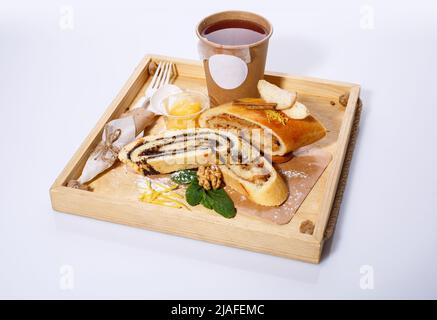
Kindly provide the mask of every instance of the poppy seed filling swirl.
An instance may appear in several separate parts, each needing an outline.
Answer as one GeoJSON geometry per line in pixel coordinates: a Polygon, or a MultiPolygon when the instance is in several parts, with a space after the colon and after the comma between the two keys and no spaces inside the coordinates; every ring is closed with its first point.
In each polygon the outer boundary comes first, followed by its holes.
{"type": "Polygon", "coordinates": [[[175,157],[180,157],[186,160],[188,153],[197,155],[189,159],[192,163],[187,163],[187,167],[194,168],[206,163],[197,163],[199,155],[205,157],[210,164],[224,165],[242,179],[257,184],[261,184],[268,180],[270,176],[269,170],[265,164],[266,160],[259,151],[258,149],[246,143],[243,143],[239,137],[225,132],[205,130],[200,130],[191,132],[175,132],[157,137],[152,140],[140,140],[127,154],[127,158],[141,168],[144,175],[158,174],[163,172],[155,170],[152,164],[153,160],[163,159],[173,161],[175,157]]]}

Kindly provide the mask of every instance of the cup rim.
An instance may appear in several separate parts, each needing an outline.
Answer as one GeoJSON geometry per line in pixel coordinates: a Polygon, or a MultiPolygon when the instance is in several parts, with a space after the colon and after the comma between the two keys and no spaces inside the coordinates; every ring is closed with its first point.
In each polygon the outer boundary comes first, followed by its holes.
{"type": "Polygon", "coordinates": [[[202,108],[198,112],[188,115],[179,116],[171,115],[168,114],[168,109],[165,105],[164,108],[165,112],[166,112],[165,116],[170,118],[179,119],[183,119],[192,118],[197,116],[206,110],[210,108],[210,106],[209,97],[203,93],[198,91],[192,90],[184,90],[184,91],[172,94],[168,96],[164,99],[161,101],[161,105],[167,100],[171,98],[172,97],[185,94],[192,94],[200,96],[204,101],[204,103],[202,103],[202,108]]]}
{"type": "Polygon", "coordinates": [[[227,11],[222,11],[211,14],[205,17],[197,24],[196,29],[196,35],[198,36],[199,40],[207,44],[217,48],[226,49],[238,49],[251,48],[259,45],[269,40],[273,33],[273,27],[269,20],[262,16],[258,14],[252,12],[239,10],[225,10],[227,11]],[[224,45],[220,44],[210,41],[205,37],[201,35],[200,27],[202,23],[203,23],[208,19],[214,16],[219,15],[225,13],[242,14],[248,14],[259,18],[266,21],[269,26],[269,33],[262,39],[256,42],[250,44],[238,45],[224,45]]]}

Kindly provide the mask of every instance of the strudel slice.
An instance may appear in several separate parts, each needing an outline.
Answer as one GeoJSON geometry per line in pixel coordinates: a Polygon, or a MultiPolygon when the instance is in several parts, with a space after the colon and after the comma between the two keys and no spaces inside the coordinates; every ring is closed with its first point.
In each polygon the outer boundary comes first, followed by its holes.
{"type": "Polygon", "coordinates": [[[256,148],[229,131],[224,131],[201,128],[172,131],[168,131],[162,134],[143,137],[125,146],[119,153],[119,160],[145,175],[170,173],[178,170],[196,168],[202,165],[219,165],[226,184],[258,204],[269,206],[276,206],[281,204],[288,198],[288,188],[271,164],[256,148]]]}
{"type": "Polygon", "coordinates": [[[318,120],[312,116],[307,117],[299,120],[290,118],[282,111],[272,110],[250,110],[242,106],[238,106],[228,103],[205,111],[199,118],[199,123],[201,127],[226,130],[237,130],[245,132],[245,138],[260,148],[264,153],[276,156],[284,155],[301,147],[308,145],[317,141],[325,136],[326,130],[318,120]],[[264,134],[258,132],[263,130],[264,134]],[[255,136],[253,132],[257,133],[255,136]]]}

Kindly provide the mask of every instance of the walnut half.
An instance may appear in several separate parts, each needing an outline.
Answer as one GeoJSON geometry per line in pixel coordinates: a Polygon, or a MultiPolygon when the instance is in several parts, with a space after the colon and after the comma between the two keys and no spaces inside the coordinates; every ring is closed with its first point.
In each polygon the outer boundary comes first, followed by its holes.
{"type": "Polygon", "coordinates": [[[197,174],[200,187],[201,186],[205,189],[207,190],[216,189],[220,188],[222,184],[222,174],[220,170],[217,166],[212,166],[206,167],[201,165],[198,169],[197,174]]]}

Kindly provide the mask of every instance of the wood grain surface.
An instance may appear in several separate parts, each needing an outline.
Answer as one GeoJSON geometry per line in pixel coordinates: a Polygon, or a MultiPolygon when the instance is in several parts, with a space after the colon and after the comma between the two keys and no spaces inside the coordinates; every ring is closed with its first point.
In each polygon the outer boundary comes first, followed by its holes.
{"type": "MultiPolygon", "coordinates": [[[[206,92],[205,78],[201,62],[151,55],[145,57],[69,162],[53,184],[50,191],[52,205],[55,210],[162,232],[294,259],[315,263],[319,263],[324,240],[323,236],[331,210],[339,179],[351,130],[360,89],[358,85],[346,83],[267,72],[265,76],[267,80],[284,88],[298,92],[299,100],[307,106],[313,115],[319,119],[327,129],[327,136],[313,145],[319,149],[332,155],[332,160],[302,203],[289,223],[281,225],[270,223],[245,215],[238,215],[233,219],[227,219],[199,206],[190,211],[156,206],[137,201],[138,192],[133,181],[139,177],[127,170],[120,163],[91,182],[92,192],[65,187],[67,181],[78,177],[88,157],[100,139],[104,125],[109,121],[118,117],[132,106],[142,95],[150,80],[149,73],[149,65],[151,61],[169,60],[175,62],[177,74],[173,82],[182,88],[206,92]],[[302,223],[307,227],[308,221],[314,225],[314,233],[308,234],[303,232],[302,223]],[[345,94],[350,95],[345,108],[339,101],[340,97],[345,94]]],[[[159,121],[149,132],[159,131],[163,120],[159,121]]]]}

